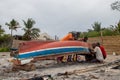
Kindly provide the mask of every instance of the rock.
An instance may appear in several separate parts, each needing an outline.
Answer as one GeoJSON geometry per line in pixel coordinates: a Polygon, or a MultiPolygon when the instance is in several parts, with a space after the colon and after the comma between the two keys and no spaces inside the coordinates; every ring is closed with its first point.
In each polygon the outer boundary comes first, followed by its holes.
{"type": "Polygon", "coordinates": [[[34,77],[36,78],[27,79],[30,80],[44,80],[44,78],[40,77],[34,77]]]}
{"type": "Polygon", "coordinates": [[[6,68],[6,66],[2,66],[2,68],[6,68]]]}
{"type": "Polygon", "coordinates": [[[96,75],[91,75],[90,73],[89,77],[93,79],[99,79],[99,77],[94,76],[96,75]]]}
{"type": "Polygon", "coordinates": [[[20,70],[31,71],[36,69],[36,66],[34,64],[28,63],[30,64],[20,65],[13,65],[12,71],[13,70],[14,71],[20,70]]]}
{"type": "Polygon", "coordinates": [[[120,65],[116,66],[111,69],[119,69],[120,71],[120,65]]]}
{"type": "Polygon", "coordinates": [[[7,56],[3,54],[2,56],[7,56]]]}

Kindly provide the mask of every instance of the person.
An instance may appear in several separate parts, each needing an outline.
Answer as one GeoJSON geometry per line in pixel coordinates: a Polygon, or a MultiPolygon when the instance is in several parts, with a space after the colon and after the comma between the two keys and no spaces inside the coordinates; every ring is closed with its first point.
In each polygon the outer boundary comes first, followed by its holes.
{"type": "Polygon", "coordinates": [[[87,62],[91,62],[92,60],[96,58],[95,55],[94,50],[90,48],[89,47],[89,52],[92,54],[87,54],[85,55],[85,59],[87,62]]]}
{"type": "Polygon", "coordinates": [[[95,55],[96,58],[91,61],[94,62],[98,62],[102,63],[104,59],[103,58],[102,52],[99,47],[98,47],[96,43],[93,43],[92,45],[95,55]]]}
{"type": "Polygon", "coordinates": [[[98,42],[96,43],[99,48],[101,49],[104,60],[105,58],[106,60],[107,54],[104,47],[99,44],[101,43],[98,42]]]}
{"type": "Polygon", "coordinates": [[[74,39],[73,35],[70,31],[67,35],[60,40],[61,41],[74,40],[74,39]]]}
{"type": "Polygon", "coordinates": [[[80,35],[80,32],[76,32],[74,31],[72,32],[74,39],[74,40],[78,40],[80,35]]]}
{"type": "Polygon", "coordinates": [[[80,36],[80,32],[79,32],[74,31],[70,32],[64,37],[59,41],[63,41],[74,40],[78,40],[79,36],[80,36]]]}
{"type": "Polygon", "coordinates": [[[87,42],[88,38],[86,35],[83,39],[83,42],[87,42]]]}
{"type": "Polygon", "coordinates": [[[79,39],[79,41],[87,42],[88,41],[88,37],[86,35],[83,39],[79,39]]]}

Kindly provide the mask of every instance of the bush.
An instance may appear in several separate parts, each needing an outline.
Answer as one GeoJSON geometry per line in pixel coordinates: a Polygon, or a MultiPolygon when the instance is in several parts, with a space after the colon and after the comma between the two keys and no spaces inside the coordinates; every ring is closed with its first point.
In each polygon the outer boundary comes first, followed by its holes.
{"type": "Polygon", "coordinates": [[[90,37],[96,37],[100,36],[100,32],[92,31],[88,32],[85,32],[79,36],[81,37],[81,38],[85,36],[90,37]]]}
{"type": "Polygon", "coordinates": [[[111,30],[107,29],[106,28],[103,32],[103,36],[111,36],[113,33],[111,30]]]}
{"type": "Polygon", "coordinates": [[[88,37],[96,37],[100,36],[100,32],[92,31],[93,32],[88,32],[88,37]]]}
{"type": "MultiPolygon", "coordinates": [[[[102,29],[102,36],[107,36],[120,35],[120,33],[119,33],[112,27],[108,27],[110,28],[106,28],[102,29]]],[[[101,33],[96,31],[90,30],[87,32],[82,32],[84,33],[80,34],[80,38],[85,37],[83,36],[92,37],[97,37],[101,36],[101,33]]]]}
{"type": "Polygon", "coordinates": [[[0,36],[0,48],[9,47],[10,47],[10,45],[12,41],[10,36],[8,35],[2,35],[4,36],[0,36]]]}
{"type": "Polygon", "coordinates": [[[9,52],[10,50],[10,49],[6,47],[4,48],[0,48],[0,52],[9,52]]]}
{"type": "Polygon", "coordinates": [[[108,28],[108,29],[103,30],[102,33],[103,31],[103,36],[107,36],[118,35],[118,33],[108,28]]]}

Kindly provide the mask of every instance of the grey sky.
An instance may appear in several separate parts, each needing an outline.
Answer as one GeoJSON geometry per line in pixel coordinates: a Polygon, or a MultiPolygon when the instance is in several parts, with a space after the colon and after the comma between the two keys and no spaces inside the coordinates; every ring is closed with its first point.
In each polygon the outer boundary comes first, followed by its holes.
{"type": "MultiPolygon", "coordinates": [[[[70,31],[79,31],[84,32],[82,31],[87,31],[87,29],[92,29],[91,23],[92,24],[96,21],[100,22],[102,23],[102,27],[109,27],[109,25],[115,25],[120,19],[120,12],[111,10],[110,4],[116,0],[0,0],[0,23],[5,29],[7,33],[11,33],[5,25],[4,26],[5,22],[9,22],[13,18],[19,22],[23,28],[23,24],[22,20],[26,20],[29,18],[33,18],[36,22],[35,27],[40,28],[41,32],[46,32],[53,37],[55,35],[59,35],[57,36],[62,37],[65,35],[70,31]]],[[[15,34],[23,34],[22,28],[15,32],[13,33],[15,34]]]]}

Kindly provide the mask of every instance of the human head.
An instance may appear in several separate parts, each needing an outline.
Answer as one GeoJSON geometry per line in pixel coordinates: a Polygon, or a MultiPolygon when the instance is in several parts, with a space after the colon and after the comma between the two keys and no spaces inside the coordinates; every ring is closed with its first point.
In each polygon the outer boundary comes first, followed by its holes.
{"type": "Polygon", "coordinates": [[[77,32],[77,35],[80,36],[80,32],[77,32]]]}
{"type": "Polygon", "coordinates": [[[74,36],[77,41],[80,35],[80,32],[76,32],[75,36],[74,36]]]}
{"type": "Polygon", "coordinates": [[[74,40],[78,40],[79,36],[80,36],[80,32],[73,31],[68,33],[71,33],[74,38],[74,40]]]}
{"type": "Polygon", "coordinates": [[[92,47],[95,48],[96,47],[96,43],[92,43],[92,47]]]}
{"type": "Polygon", "coordinates": [[[100,43],[98,42],[95,44],[98,46],[100,46],[100,43]]]}
{"type": "Polygon", "coordinates": [[[84,38],[84,42],[87,42],[88,38],[86,35],[84,38]]]}

